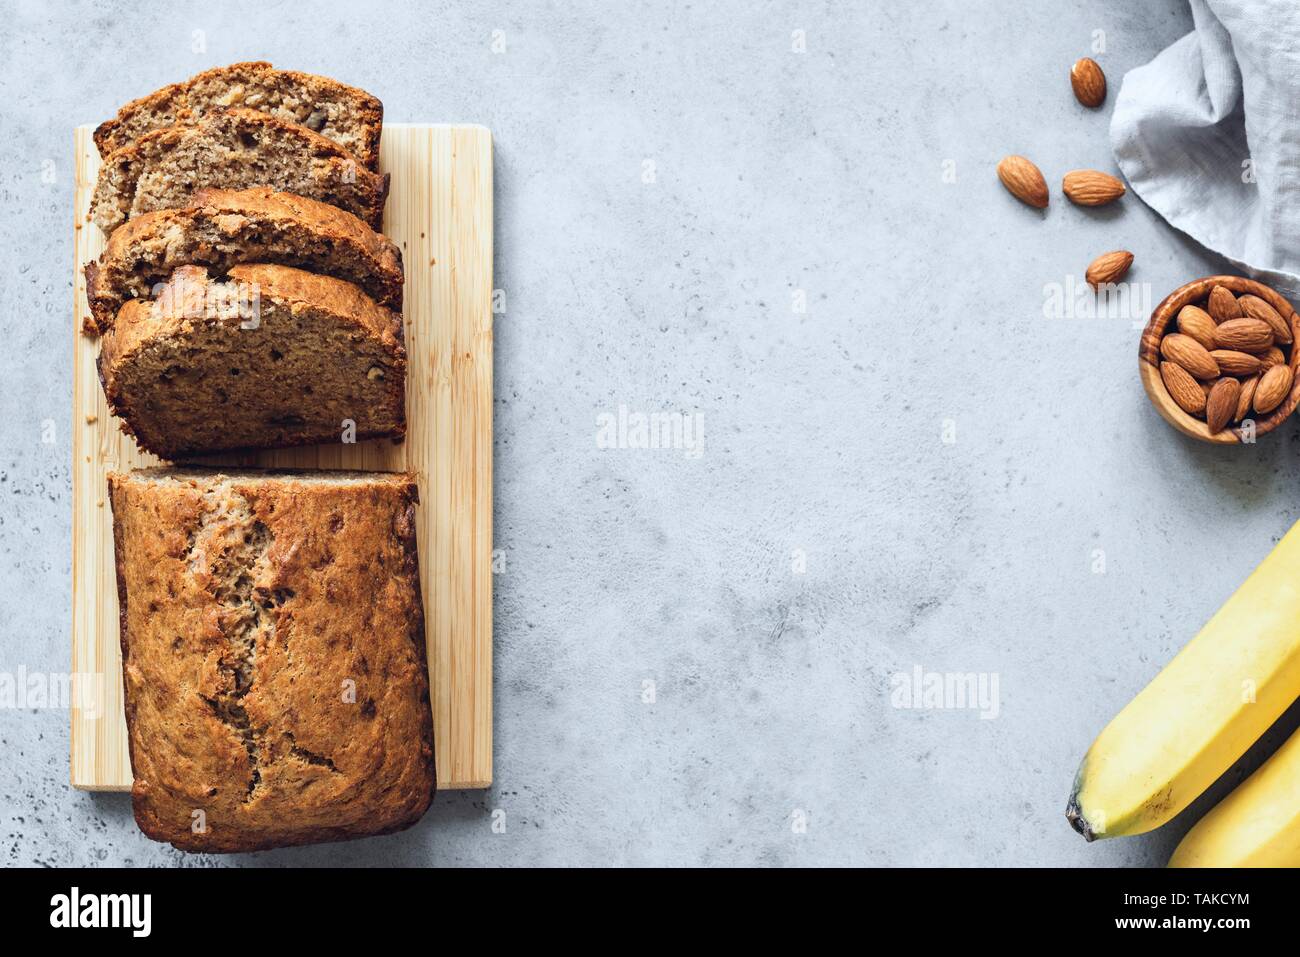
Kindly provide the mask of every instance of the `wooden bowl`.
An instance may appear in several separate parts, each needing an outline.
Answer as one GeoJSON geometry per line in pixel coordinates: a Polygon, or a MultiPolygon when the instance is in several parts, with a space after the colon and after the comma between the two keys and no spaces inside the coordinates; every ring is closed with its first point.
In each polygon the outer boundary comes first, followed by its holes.
{"type": "Polygon", "coordinates": [[[1272,431],[1290,416],[1300,402],[1300,317],[1288,301],[1268,286],[1247,278],[1235,276],[1211,276],[1190,282],[1172,292],[1156,307],[1142,335],[1139,350],[1140,376],[1147,394],[1159,414],[1173,427],[1194,438],[1217,444],[1240,444],[1243,440],[1238,427],[1227,427],[1215,434],[1210,434],[1206,422],[1183,411],[1169,395],[1159,371],[1161,339],[1173,328],[1179,311],[1186,305],[1204,300],[1215,285],[1222,285],[1235,295],[1250,294],[1263,298],[1289,323],[1296,341],[1290,348],[1289,365],[1294,376],[1291,391],[1281,404],[1271,412],[1256,419],[1255,437],[1272,431]]]}

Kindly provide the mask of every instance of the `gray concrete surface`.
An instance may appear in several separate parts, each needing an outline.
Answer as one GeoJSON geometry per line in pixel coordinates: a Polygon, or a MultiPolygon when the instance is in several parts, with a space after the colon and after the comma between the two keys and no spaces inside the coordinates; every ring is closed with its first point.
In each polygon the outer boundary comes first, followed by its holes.
{"type": "Polygon", "coordinates": [[[1070,97],[1067,68],[1104,31],[1111,84],[1191,27],[1183,1],[687,4],[366,4],[214,3],[49,5],[6,1],[0,43],[0,239],[3,243],[0,426],[0,671],[69,668],[71,131],[135,96],[209,66],[253,57],[341,77],[381,96],[390,120],[482,122],[496,134],[497,284],[508,296],[496,332],[496,536],[507,566],[495,579],[497,782],[488,792],[442,794],[419,827],[394,837],[238,858],[187,857],[136,832],[127,797],[70,790],[66,711],[0,710],[0,860],[7,864],[620,864],[1161,865],[1194,814],[1151,836],[1087,845],[1067,828],[1062,811],[1078,760],[1098,730],[1197,629],[1298,516],[1296,425],[1247,449],[1208,449],[1176,435],[1150,410],[1137,379],[1132,318],[1045,318],[1046,286],[1076,282],[1095,253],[1124,246],[1138,255],[1132,276],[1156,300],[1186,279],[1221,269],[1133,198],[1091,214],[1055,198],[1046,214],[1015,204],[997,184],[993,166],[1008,151],[1034,156],[1054,184],[1067,169],[1110,164],[1106,112],[1085,112],[1070,97]],[[998,712],[894,708],[891,675],[915,669],[996,676],[998,712]],[[600,447],[598,416],[679,411],[704,428],[702,451],[600,447]],[[44,419],[59,424],[54,443],[40,441],[44,419]]]}

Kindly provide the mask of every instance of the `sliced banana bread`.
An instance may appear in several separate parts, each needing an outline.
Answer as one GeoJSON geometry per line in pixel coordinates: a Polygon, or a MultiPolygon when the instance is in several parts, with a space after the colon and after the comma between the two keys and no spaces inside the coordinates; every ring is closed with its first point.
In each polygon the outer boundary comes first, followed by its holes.
{"type": "Polygon", "coordinates": [[[142,448],[168,459],[207,453],[404,436],[406,355],[400,315],[376,304],[354,284],[279,265],[245,264],[232,267],[224,281],[212,280],[202,266],[179,267],[155,300],[128,300],[103,340],[97,365],[109,406],[142,448]]]}
{"type": "Polygon", "coordinates": [[[434,749],[415,528],[416,482],[407,474],[347,472],[282,472],[152,469],[108,475],[113,522],[125,699],[135,819],[146,836],[195,853],[249,851],[392,832],[416,823],[434,798],[434,749]]]}
{"type": "Polygon", "coordinates": [[[379,304],[401,310],[403,281],[401,254],[397,246],[356,217],[333,206],[288,193],[256,188],[247,190],[205,190],[195,195],[193,204],[181,209],[163,209],[135,217],[113,232],[99,261],[86,264],[87,294],[94,325],[88,319],[86,332],[107,331],[126,300],[151,297],[155,285],[164,281],[181,265],[205,265],[216,276],[241,263],[275,263],[332,275],[358,285],[379,304]]]}
{"type": "Polygon", "coordinates": [[[383,112],[382,102],[364,91],[314,74],[274,69],[270,63],[260,61],[238,63],[205,71],[182,83],[172,84],[124,105],[115,118],[102,123],[93,135],[101,156],[106,156],[149,132],[179,123],[196,121],[213,110],[230,106],[254,109],[305,126],[344,147],[372,170],[377,164],[383,112]]]}
{"type": "Polygon", "coordinates": [[[343,148],[304,127],[254,110],[231,108],[210,113],[194,125],[180,124],[147,134],[110,154],[101,165],[91,205],[91,218],[108,234],[132,216],[159,209],[185,207],[192,203],[196,193],[205,188],[238,189],[264,187],[291,192],[342,208],[380,230],[389,177],[373,172],[343,148]]]}

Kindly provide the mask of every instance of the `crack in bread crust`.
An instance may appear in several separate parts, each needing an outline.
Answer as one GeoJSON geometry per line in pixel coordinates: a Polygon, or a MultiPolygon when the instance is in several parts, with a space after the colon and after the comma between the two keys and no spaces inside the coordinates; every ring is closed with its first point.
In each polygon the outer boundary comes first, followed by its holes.
{"type": "Polygon", "coordinates": [[[336,774],[341,773],[331,758],[327,756],[301,747],[297,745],[295,737],[291,731],[283,733],[290,746],[289,754],[307,764],[327,767],[331,772],[336,774]]]}
{"type": "Polygon", "coordinates": [[[273,539],[268,528],[254,517],[250,502],[241,494],[223,491],[220,497],[214,492],[205,496],[210,509],[204,512],[197,528],[191,532],[188,551],[190,568],[196,568],[195,550],[201,550],[215,600],[220,604],[219,625],[230,647],[218,666],[227,682],[218,696],[204,698],[218,719],[228,726],[246,750],[249,766],[249,778],[244,803],[252,800],[261,784],[261,730],[253,725],[243,703],[254,683],[258,641],[273,638],[277,624],[273,602],[268,609],[256,597],[254,583],[264,571],[273,539]],[[232,544],[222,542],[232,523],[243,536],[232,544]]]}

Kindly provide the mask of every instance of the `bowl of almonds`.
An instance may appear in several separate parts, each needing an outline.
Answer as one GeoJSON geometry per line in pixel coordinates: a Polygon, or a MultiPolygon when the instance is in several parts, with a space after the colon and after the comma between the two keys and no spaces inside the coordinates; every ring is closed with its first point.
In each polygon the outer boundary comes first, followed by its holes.
{"type": "Polygon", "coordinates": [[[1300,349],[1296,348],[1300,319],[1289,302],[1269,286],[1243,277],[1215,276],[1192,281],[1173,292],[1157,307],[1143,333],[1139,352],[1141,377],[1146,392],[1160,415],[1179,431],[1204,441],[1222,444],[1245,443],[1278,427],[1300,404],[1300,349]]]}

